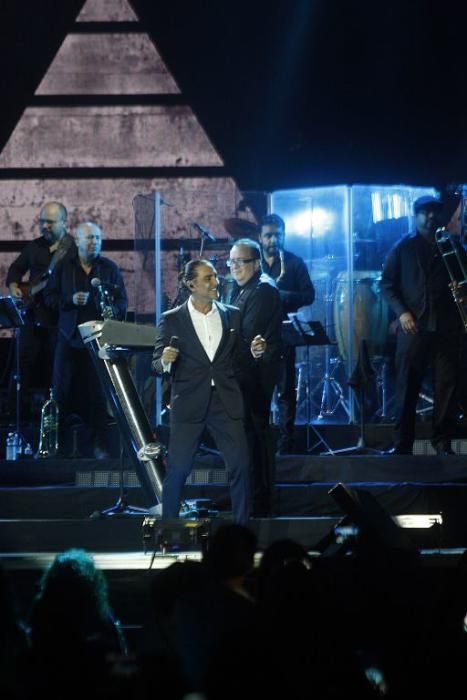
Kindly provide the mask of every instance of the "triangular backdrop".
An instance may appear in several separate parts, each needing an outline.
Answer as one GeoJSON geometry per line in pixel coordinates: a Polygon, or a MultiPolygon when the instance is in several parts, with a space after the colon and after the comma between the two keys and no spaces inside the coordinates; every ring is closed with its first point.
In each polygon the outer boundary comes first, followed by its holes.
{"type": "Polygon", "coordinates": [[[134,253],[134,199],[138,194],[160,191],[167,206],[162,208],[161,227],[164,253],[162,263],[163,296],[167,304],[176,297],[181,248],[197,253],[199,241],[191,223],[197,221],[219,233],[226,243],[225,250],[214,250],[221,265],[226,253],[228,234],[223,231],[223,219],[233,215],[241,195],[233,180],[226,176],[223,162],[189,105],[185,103],[176,81],[148,35],[142,30],[136,13],[126,0],[87,0],[78,15],[72,31],[67,35],[0,155],[0,178],[2,182],[2,199],[0,203],[0,241],[9,241],[9,251],[2,255],[0,274],[4,283],[7,268],[26,241],[38,235],[37,218],[41,205],[49,199],[63,201],[69,210],[71,226],[84,219],[95,219],[104,230],[104,253],[115,260],[124,272],[131,310],[150,315],[154,310],[154,267],[134,253]]]}

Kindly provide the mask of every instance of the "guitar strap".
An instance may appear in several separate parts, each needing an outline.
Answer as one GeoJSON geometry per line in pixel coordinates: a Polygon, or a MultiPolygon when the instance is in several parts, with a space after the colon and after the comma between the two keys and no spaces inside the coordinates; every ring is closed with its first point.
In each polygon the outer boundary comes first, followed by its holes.
{"type": "Polygon", "coordinates": [[[66,234],[61,240],[58,247],[52,256],[48,270],[51,274],[59,262],[63,259],[74,243],[74,241],[72,237],[66,234]]]}

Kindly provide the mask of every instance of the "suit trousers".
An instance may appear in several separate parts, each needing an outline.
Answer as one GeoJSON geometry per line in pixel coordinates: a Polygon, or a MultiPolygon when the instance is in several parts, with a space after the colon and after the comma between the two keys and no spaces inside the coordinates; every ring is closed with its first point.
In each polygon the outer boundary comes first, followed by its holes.
{"type": "Polygon", "coordinates": [[[185,481],[191,472],[195,453],[205,427],[210,432],[225,461],[228,475],[233,517],[235,523],[246,524],[250,513],[249,452],[242,419],[233,419],[229,417],[216,391],[213,387],[205,420],[196,423],[171,421],[167,468],[167,472],[163,483],[162,514],[163,519],[179,517],[180,508],[185,481]]]}
{"type": "Polygon", "coordinates": [[[270,409],[274,386],[274,380],[268,384],[254,376],[250,376],[240,381],[245,407],[245,429],[251,455],[252,493],[252,506],[254,515],[270,515],[273,509],[273,494],[276,468],[274,435],[270,423],[270,409]]]}

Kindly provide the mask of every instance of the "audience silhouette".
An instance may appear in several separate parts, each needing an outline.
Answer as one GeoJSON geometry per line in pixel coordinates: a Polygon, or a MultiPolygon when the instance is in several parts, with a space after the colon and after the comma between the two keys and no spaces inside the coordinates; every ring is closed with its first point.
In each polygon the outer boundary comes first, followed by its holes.
{"type": "Polygon", "coordinates": [[[444,697],[450,685],[461,685],[467,649],[467,553],[460,557],[458,567],[425,567],[417,551],[399,547],[401,540],[388,541],[370,527],[354,528],[342,546],[311,555],[303,545],[292,539],[276,540],[260,553],[255,533],[242,525],[221,525],[210,537],[201,561],[176,561],[165,569],[145,572],[147,607],[143,633],[129,653],[123,632],[111,608],[106,579],[88,551],[73,548],[58,554],[41,579],[39,591],[32,602],[28,628],[22,623],[7,573],[0,569],[0,688],[2,700],[25,700],[44,692],[48,698],[135,700],[154,692],[165,700],[185,700],[193,694],[203,700],[228,700],[241,697],[335,700],[353,695],[363,700],[444,697]]]}
{"type": "Polygon", "coordinates": [[[31,645],[26,693],[43,693],[49,698],[62,697],[104,697],[108,679],[112,655],[123,655],[127,653],[126,642],[121,628],[112,611],[109,600],[107,582],[103,572],[96,565],[92,556],[83,549],[68,549],[58,554],[43,575],[38,593],[33,602],[30,617],[30,641],[31,645]]]}

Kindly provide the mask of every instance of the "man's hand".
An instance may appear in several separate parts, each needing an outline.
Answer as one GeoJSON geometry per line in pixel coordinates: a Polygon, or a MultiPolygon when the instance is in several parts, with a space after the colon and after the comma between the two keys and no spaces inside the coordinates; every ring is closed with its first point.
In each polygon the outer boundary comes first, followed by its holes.
{"type": "Polygon", "coordinates": [[[161,357],[162,364],[168,364],[172,363],[176,361],[179,353],[179,349],[169,345],[169,346],[164,347],[161,357]]]}
{"type": "Polygon", "coordinates": [[[22,299],[23,295],[22,291],[19,286],[15,283],[11,283],[9,286],[10,295],[15,298],[18,299],[22,299]]]}
{"type": "Polygon", "coordinates": [[[73,302],[74,305],[78,306],[82,306],[86,305],[87,302],[89,297],[89,292],[80,291],[75,293],[72,298],[73,302]]]}
{"type": "Polygon", "coordinates": [[[265,339],[258,335],[253,338],[250,346],[250,350],[254,358],[258,359],[263,356],[267,346],[265,339]]]}
{"type": "Polygon", "coordinates": [[[417,325],[413,316],[410,312],[405,312],[399,316],[399,321],[402,329],[404,333],[409,334],[416,334],[418,329],[417,330],[417,325]]]}

